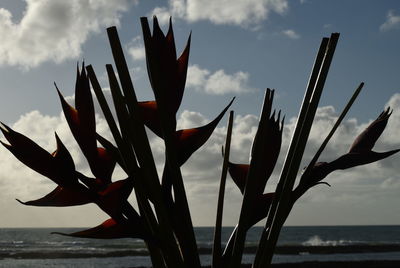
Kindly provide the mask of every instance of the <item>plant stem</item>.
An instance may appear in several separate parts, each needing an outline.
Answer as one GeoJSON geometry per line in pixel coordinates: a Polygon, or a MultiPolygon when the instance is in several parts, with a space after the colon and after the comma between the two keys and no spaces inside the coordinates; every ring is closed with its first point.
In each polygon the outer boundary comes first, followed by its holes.
{"type": "MultiPolygon", "coordinates": [[[[168,86],[162,78],[161,81],[150,81],[152,85],[157,105],[160,123],[165,146],[166,160],[166,166],[168,173],[171,177],[174,193],[175,202],[173,207],[172,216],[176,218],[179,214],[179,221],[175,221],[178,225],[174,226],[174,230],[180,243],[181,248],[184,258],[184,262],[186,267],[200,268],[200,261],[191,217],[180,167],[178,163],[175,130],[176,132],[176,121],[175,114],[172,115],[169,111],[167,103],[168,97],[168,86]],[[155,83],[160,86],[160,88],[154,87],[155,83]]],[[[147,18],[141,18],[142,27],[145,41],[145,44],[152,41],[147,40],[150,36],[147,18]]],[[[148,66],[157,66],[157,63],[153,62],[151,57],[148,57],[149,50],[146,50],[146,58],[148,66]]],[[[151,80],[153,75],[149,74],[151,80]]]]}
{"type": "MultiPolygon", "coordinates": [[[[327,47],[329,39],[327,38],[323,38],[320,45],[309,80],[306,92],[303,99],[302,106],[300,113],[298,117],[298,122],[304,120],[305,116],[312,94],[318,75],[320,71],[327,47]]],[[[265,249],[268,239],[268,230],[271,225],[274,218],[274,214],[276,210],[284,184],[284,180],[279,180],[275,193],[275,196],[272,203],[268,214],[266,223],[264,228],[262,234],[256,254],[254,262],[252,267],[260,267],[261,256],[265,254],[266,249],[265,249]]],[[[285,159],[289,159],[289,155],[294,153],[289,150],[285,159]]],[[[284,172],[286,166],[289,162],[285,161],[285,164],[283,168],[282,173],[284,172]]],[[[294,135],[298,135],[295,131],[294,135]]],[[[300,130],[297,127],[296,130],[300,130]]]]}
{"type": "Polygon", "coordinates": [[[168,214],[162,198],[161,189],[153,156],[143,123],[137,112],[137,100],[126,62],[115,26],[107,29],[109,39],[114,59],[116,65],[129,114],[129,122],[134,129],[133,135],[130,139],[133,145],[140,167],[142,171],[143,179],[148,181],[151,186],[148,190],[151,190],[155,209],[159,223],[161,244],[165,250],[164,255],[165,260],[169,268],[176,267],[184,268],[181,252],[176,241],[168,214]]]}
{"type": "Polygon", "coordinates": [[[338,118],[331,130],[312,159],[306,169],[303,176],[306,177],[313,167],[318,160],[319,157],[321,153],[322,153],[330,139],[333,135],[339,126],[349,110],[358,96],[362,89],[364,85],[363,81],[357,88],[350,99],[338,118]]]}
{"type": "Polygon", "coordinates": [[[291,208],[291,195],[300,164],[318,105],[323,88],[336,46],[339,34],[333,33],[327,45],[325,39],[322,41],[310,79],[295,130],[284,165],[276,191],[277,195],[269,214],[267,221],[270,225],[266,225],[265,232],[262,237],[254,263],[254,267],[258,268],[265,267],[269,267],[279,235],[281,229],[291,208]],[[322,62],[320,57],[323,51],[324,56],[322,62]],[[316,72],[319,75],[316,77],[316,72]]]}
{"type": "Polygon", "coordinates": [[[223,162],[219,191],[218,198],[217,209],[217,213],[215,226],[213,247],[212,254],[212,268],[222,268],[222,257],[221,238],[221,234],[223,213],[223,209],[225,189],[226,179],[228,170],[228,166],[230,151],[233,121],[234,112],[232,110],[229,115],[225,146],[223,162]]]}
{"type": "MultiPolygon", "coordinates": [[[[111,131],[118,146],[122,151],[118,150],[121,155],[120,156],[124,164],[124,170],[135,183],[135,192],[141,213],[147,221],[149,225],[145,225],[152,236],[157,236],[157,222],[147,200],[143,194],[144,190],[141,188],[141,184],[137,181],[143,176],[139,175],[140,171],[136,164],[136,159],[129,141],[121,137],[121,136],[100,86],[94,71],[92,67],[88,65],[87,69],[91,83],[111,131]],[[127,163],[131,163],[128,166],[127,163]]],[[[150,255],[155,267],[159,267],[161,268],[165,266],[160,250],[150,243],[147,243],[150,255]]],[[[124,132],[124,123],[126,119],[123,114],[124,106],[119,99],[114,99],[115,108],[118,112],[121,130],[124,132]]],[[[113,93],[113,96],[118,95],[119,89],[118,83],[116,81],[115,76],[113,77],[109,71],[110,87],[113,93]]],[[[130,207],[129,201],[126,201],[125,209],[130,207]]]]}
{"type": "Polygon", "coordinates": [[[265,130],[268,128],[268,122],[271,112],[273,96],[273,91],[267,89],[261,114],[258,129],[253,144],[251,155],[250,166],[246,181],[242,204],[238,226],[236,233],[232,255],[230,262],[230,268],[238,268],[241,266],[241,262],[248,226],[248,222],[254,205],[255,199],[260,190],[258,189],[257,178],[258,174],[262,174],[261,170],[265,168],[265,164],[263,161],[263,154],[264,144],[268,137],[268,131],[265,130]]]}

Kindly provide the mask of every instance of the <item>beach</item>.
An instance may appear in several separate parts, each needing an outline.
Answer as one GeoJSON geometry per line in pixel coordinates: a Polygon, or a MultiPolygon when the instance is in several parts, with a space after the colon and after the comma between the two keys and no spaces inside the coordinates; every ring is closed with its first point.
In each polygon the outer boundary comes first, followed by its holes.
{"type": "MultiPolygon", "coordinates": [[[[273,259],[273,267],[357,267],[400,267],[400,226],[304,226],[302,227],[284,227],[273,259]]],[[[113,240],[76,238],[50,234],[56,230],[66,233],[77,231],[81,228],[2,228],[0,232],[0,268],[39,268],[43,267],[66,268],[100,268],[121,267],[128,268],[151,267],[151,262],[146,248],[142,240],[134,239],[111,239],[113,240]]],[[[195,227],[201,263],[204,267],[210,266],[212,261],[213,227],[195,227]]],[[[262,228],[257,227],[251,229],[248,233],[242,264],[252,264],[262,228]]],[[[232,227],[223,227],[223,246],[227,241],[233,229],[232,227]]]]}

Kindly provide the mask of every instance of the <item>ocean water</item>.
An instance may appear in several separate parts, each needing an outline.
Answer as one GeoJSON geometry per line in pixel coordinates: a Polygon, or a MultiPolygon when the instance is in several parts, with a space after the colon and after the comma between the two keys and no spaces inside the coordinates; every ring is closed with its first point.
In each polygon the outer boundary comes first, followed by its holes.
{"type": "MultiPolygon", "coordinates": [[[[27,267],[31,268],[48,267],[80,267],[84,268],[95,267],[147,267],[152,266],[145,247],[141,240],[127,239],[102,240],[98,239],[82,239],[50,234],[55,231],[68,233],[79,230],[75,228],[58,228],[54,229],[44,228],[2,228],[0,232],[0,267],[27,267]]],[[[273,262],[278,263],[313,261],[350,261],[373,260],[400,260],[400,226],[329,226],[317,227],[312,226],[308,227],[284,227],[279,240],[277,252],[274,257],[273,262]]],[[[212,247],[213,227],[196,227],[195,231],[201,256],[202,265],[209,265],[211,261],[210,251],[212,247]]],[[[254,258],[254,254],[262,228],[256,227],[249,231],[246,243],[246,253],[243,257],[243,263],[251,263],[254,258]]],[[[223,227],[223,241],[227,241],[233,229],[229,227],[223,227]]]]}

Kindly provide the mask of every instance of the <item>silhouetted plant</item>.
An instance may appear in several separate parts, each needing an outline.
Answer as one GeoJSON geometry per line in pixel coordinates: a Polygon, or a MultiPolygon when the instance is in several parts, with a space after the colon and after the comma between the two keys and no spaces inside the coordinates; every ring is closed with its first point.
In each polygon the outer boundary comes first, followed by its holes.
{"type": "MultiPolygon", "coordinates": [[[[181,103],[186,80],[190,46],[190,35],[181,56],[177,57],[171,20],[166,36],[161,30],[155,17],[152,34],[146,17],[141,19],[146,55],[147,69],[155,100],[138,102],[116,29],[112,27],[107,30],[119,80],[111,64],[106,67],[117,120],[113,116],[91,65],[78,68],[75,89],[75,107],[68,104],[56,86],[66,120],[73,135],[87,161],[94,178],[87,177],[75,169],[74,161],[56,133],[57,148],[53,153],[49,153],[27,137],[2,124],[1,129],[8,143],[1,142],[12,154],[27,166],[56,183],[56,189],[40,199],[19,203],[35,206],[72,206],[95,203],[111,218],[93,228],[68,234],[58,234],[76,237],[110,239],[129,237],[144,239],[154,267],[200,267],[200,260],[180,167],[206,142],[232,103],[233,99],[213,121],[199,128],[176,130],[176,115],[181,103]],[[165,141],[165,160],[163,173],[160,180],[145,130],[145,126],[165,141]],[[109,141],[96,132],[95,113],[90,84],[93,89],[111,131],[114,141],[109,141]],[[112,181],[113,170],[117,164],[125,171],[127,179],[112,181]],[[137,199],[138,211],[127,200],[133,190],[137,199]]],[[[229,161],[230,147],[234,113],[230,113],[224,150],[215,229],[212,266],[216,268],[227,267],[240,267],[247,231],[260,220],[267,218],[253,266],[257,268],[266,267],[270,265],[280,231],[294,204],[306,191],[318,184],[331,172],[377,161],[396,153],[400,150],[378,153],[371,150],[385,128],[391,112],[389,107],[356,138],[348,153],[331,162],[317,162],[320,155],[363,87],[363,82],[359,86],[315,155],[301,176],[298,185],[294,187],[300,164],[339,35],[336,33],[322,40],[313,68],[293,135],[275,192],[263,193],[274,168],[281,148],[284,119],[272,109],[274,90],[267,89],[257,131],[251,151],[250,164],[235,164],[229,161]],[[221,230],[225,184],[228,171],[243,195],[239,221],[223,251],[221,243],[221,230]]]]}

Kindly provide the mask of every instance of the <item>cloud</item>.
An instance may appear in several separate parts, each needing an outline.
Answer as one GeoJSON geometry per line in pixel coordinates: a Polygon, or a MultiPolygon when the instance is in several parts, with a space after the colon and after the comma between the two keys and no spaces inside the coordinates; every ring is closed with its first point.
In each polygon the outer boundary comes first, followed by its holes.
{"type": "Polygon", "coordinates": [[[186,85],[188,87],[192,87],[199,91],[202,91],[208,94],[215,95],[220,95],[228,93],[247,93],[255,90],[248,85],[249,77],[249,73],[241,71],[239,71],[233,74],[226,74],[223,69],[218,70],[213,73],[206,69],[202,69],[199,65],[191,65],[188,69],[188,73],[186,85]]]}
{"type": "MultiPolygon", "coordinates": [[[[380,215],[383,207],[390,208],[398,198],[400,191],[400,169],[398,163],[400,155],[395,155],[383,161],[360,167],[332,173],[326,179],[332,186],[331,188],[322,186],[311,189],[297,204],[289,221],[292,224],[321,224],[400,223],[399,215],[380,215]],[[332,213],[340,210],[340,214],[332,213]]],[[[17,161],[7,150],[0,148],[0,193],[0,213],[3,217],[2,225],[12,226],[13,219],[26,219],[19,224],[27,223],[37,226],[84,226],[97,224],[107,216],[94,206],[85,206],[78,208],[41,209],[23,206],[15,202],[14,198],[25,200],[41,197],[55,187],[54,183],[30,170],[17,161]]],[[[195,152],[182,169],[182,173],[195,225],[211,225],[214,221],[214,213],[222,164],[221,147],[225,141],[227,116],[226,115],[205,145],[195,152]]],[[[10,125],[17,130],[27,135],[50,152],[55,149],[54,130],[57,132],[73,156],[77,169],[90,176],[90,172],[85,159],[81,154],[70,132],[63,116],[47,116],[35,110],[24,115],[16,122],[10,125]]],[[[230,160],[236,163],[248,163],[252,142],[257,129],[258,118],[255,114],[235,115],[230,160]]],[[[342,123],[321,156],[319,161],[330,161],[347,152],[355,137],[363,131],[373,119],[368,122],[360,122],[352,117],[342,123]]],[[[338,117],[338,113],[333,106],[319,107],[304,156],[303,167],[308,163],[338,117]]],[[[400,147],[398,132],[400,125],[400,94],[394,94],[386,105],[394,109],[388,125],[375,147],[376,152],[400,147]]],[[[225,224],[234,225],[240,210],[241,194],[228,176],[226,194],[226,203],[225,224]]],[[[296,118],[291,118],[286,121],[283,136],[283,142],[280,156],[267,191],[273,190],[282,166],[287,148],[296,123],[296,118]]],[[[189,128],[207,124],[211,119],[198,112],[185,110],[177,118],[178,128],[189,128]]],[[[163,169],[164,157],[164,148],[162,140],[150,134],[149,138],[160,175],[163,169]]],[[[101,116],[97,116],[98,131],[110,139],[110,135],[105,121],[101,116]]],[[[124,178],[124,174],[120,172],[115,174],[114,179],[124,178]]]]}
{"type": "Polygon", "coordinates": [[[141,36],[136,36],[138,37],[133,38],[131,42],[128,44],[128,48],[127,49],[129,54],[132,58],[134,60],[141,60],[145,59],[145,50],[141,36]]]}
{"type": "Polygon", "coordinates": [[[26,0],[26,6],[21,21],[17,23],[12,22],[12,15],[9,10],[0,7],[0,34],[2,37],[2,41],[0,45],[0,64],[4,64],[18,66],[25,68],[35,67],[44,62],[50,61],[59,63],[69,59],[76,59],[81,53],[83,43],[87,40],[90,34],[96,33],[105,26],[109,26],[118,24],[122,12],[127,10],[129,5],[127,0],[108,1],[72,0],[68,1],[60,0],[49,1],[45,0],[26,0]]]}
{"type": "Polygon", "coordinates": [[[282,35],[283,34],[291,39],[299,39],[300,37],[300,35],[293,30],[291,29],[286,30],[282,31],[282,35]]]}
{"type": "MultiPolygon", "coordinates": [[[[288,223],[295,224],[353,224],[368,223],[381,224],[386,222],[400,223],[400,216],[383,217],[378,220],[379,209],[376,213],[370,208],[391,204],[398,198],[400,191],[400,170],[398,166],[399,155],[395,155],[389,158],[379,162],[330,174],[326,179],[332,186],[331,188],[322,186],[313,188],[301,199],[294,211],[302,210],[299,213],[295,212],[288,223]],[[348,210],[343,211],[343,216],[331,212],[340,210],[344,205],[348,210]],[[318,215],[326,214],[327,209],[331,214],[320,217],[318,215]],[[358,215],[363,215],[363,222],[358,219],[358,215]],[[303,216],[309,214],[305,223],[303,216]]],[[[196,152],[183,167],[183,176],[191,205],[198,211],[203,211],[203,214],[193,214],[195,224],[211,225],[213,221],[204,217],[206,212],[211,213],[211,219],[214,215],[214,206],[216,201],[222,162],[221,147],[224,143],[226,131],[225,123],[221,123],[205,145],[196,152]]],[[[236,115],[234,123],[230,161],[237,163],[249,163],[249,154],[258,123],[257,115],[236,115]]],[[[329,143],[319,161],[332,161],[341,155],[346,153],[354,140],[369,124],[373,119],[368,122],[360,122],[352,117],[343,122],[329,143]]],[[[338,117],[337,112],[333,106],[319,107],[303,159],[302,168],[309,162],[338,117]]],[[[400,94],[395,94],[388,103],[394,110],[386,129],[373,150],[382,151],[400,148],[400,141],[397,134],[400,123],[400,94]]],[[[226,215],[226,224],[234,226],[240,206],[240,192],[228,176],[226,195],[229,211],[226,215]]],[[[285,123],[281,153],[267,191],[272,191],[281,170],[286,152],[296,123],[296,118],[291,118],[285,123]]],[[[192,127],[197,123],[206,122],[201,114],[185,111],[179,119],[180,124],[192,127]]]]}
{"type": "Polygon", "coordinates": [[[238,0],[224,0],[220,1],[208,0],[169,0],[168,7],[156,7],[151,13],[151,15],[157,15],[161,23],[166,23],[170,16],[188,21],[188,22],[209,21],[215,24],[222,24],[235,25],[245,27],[257,25],[268,18],[269,14],[272,12],[282,15],[289,9],[287,0],[250,0],[246,1],[238,0]]]}
{"type": "Polygon", "coordinates": [[[380,31],[382,31],[382,32],[391,30],[398,29],[400,28],[400,16],[396,15],[395,14],[394,10],[389,10],[386,17],[386,21],[380,26],[380,31]]]}

